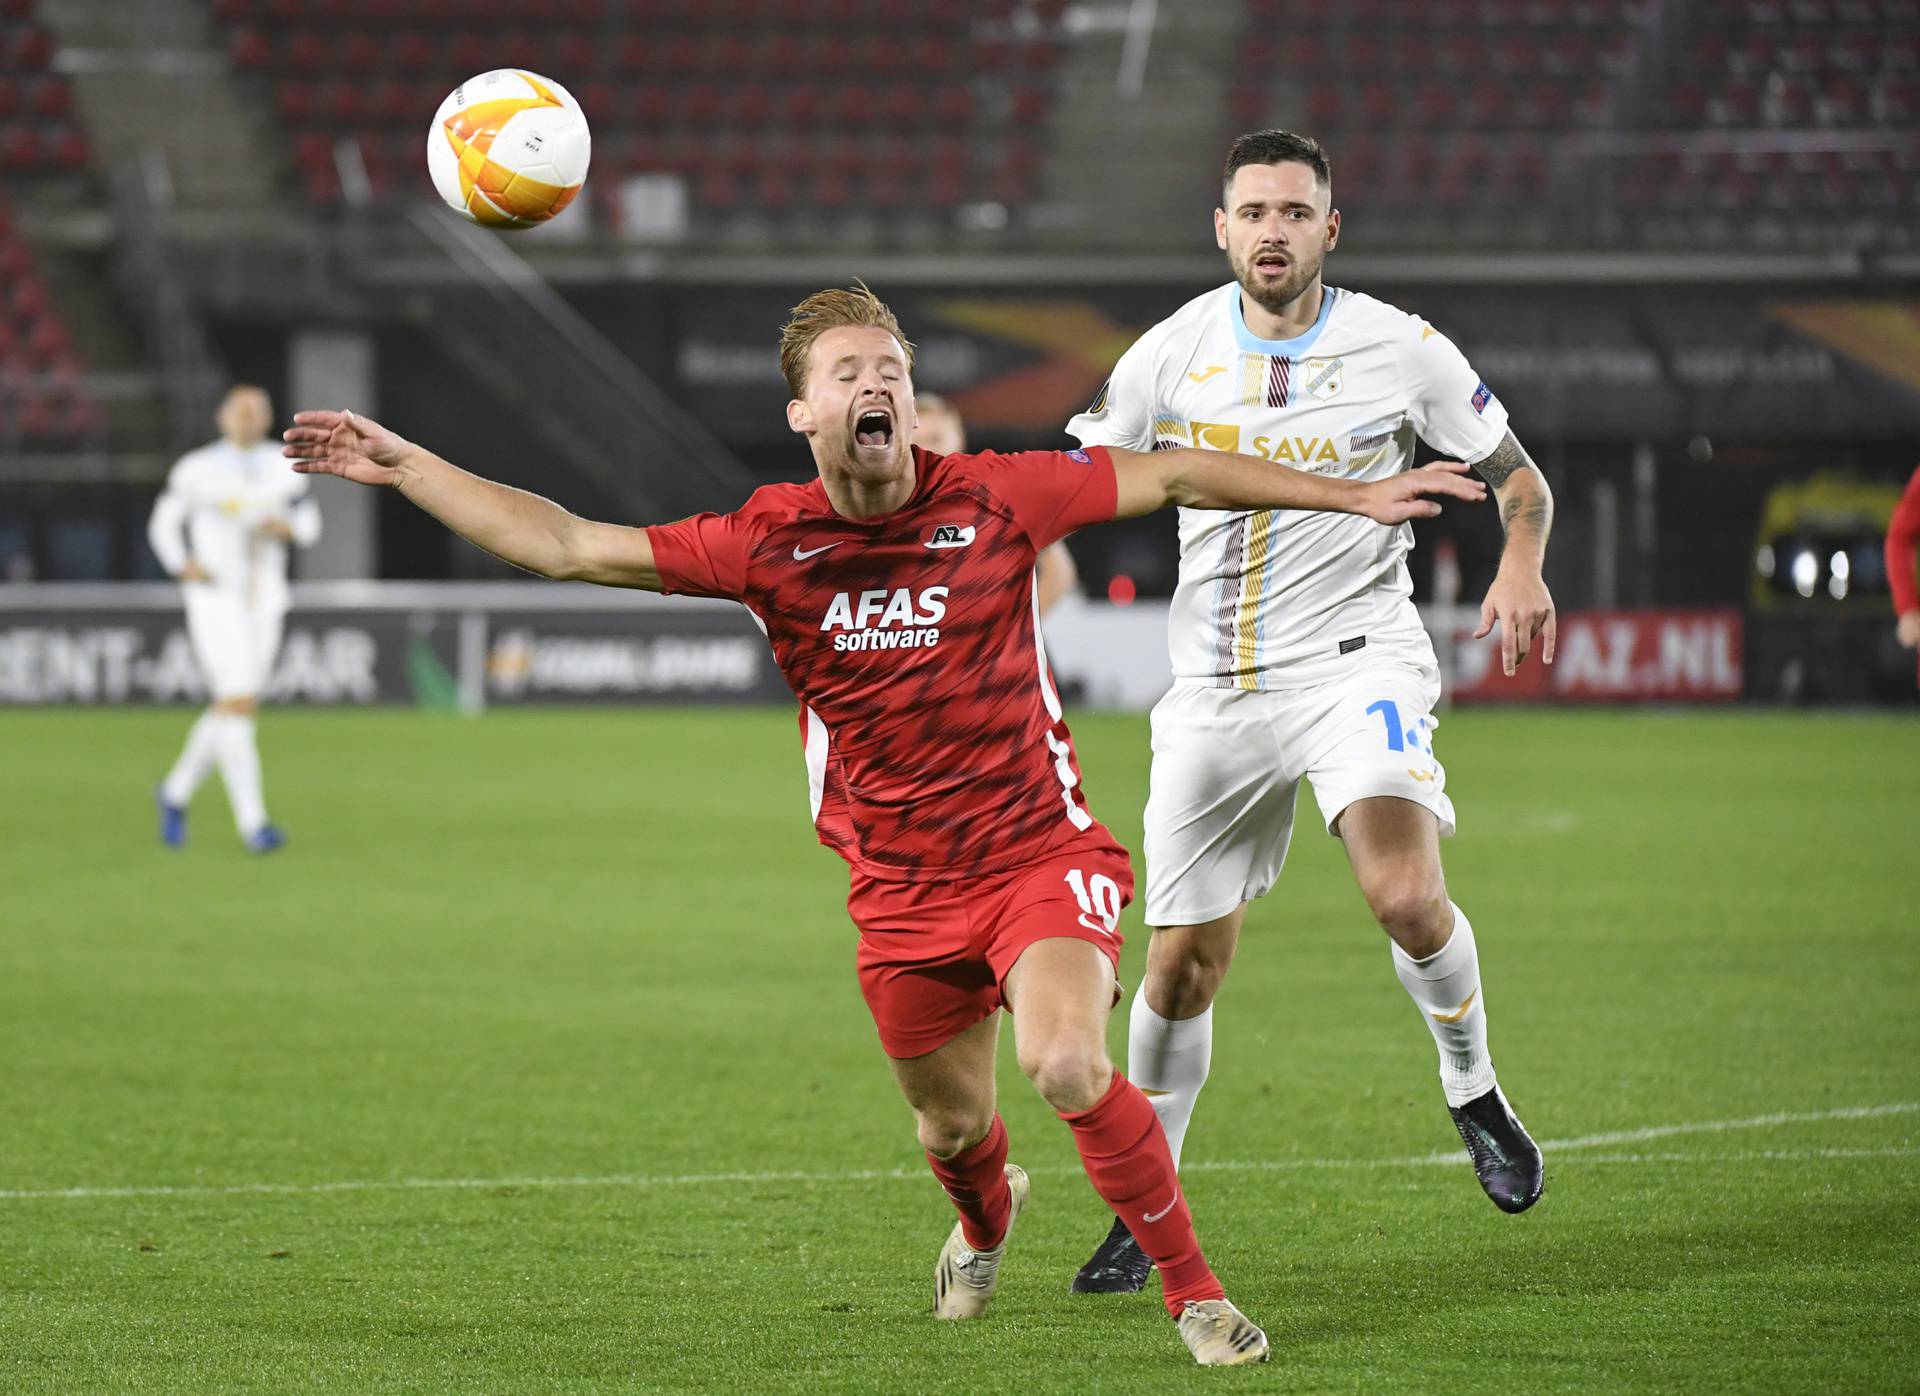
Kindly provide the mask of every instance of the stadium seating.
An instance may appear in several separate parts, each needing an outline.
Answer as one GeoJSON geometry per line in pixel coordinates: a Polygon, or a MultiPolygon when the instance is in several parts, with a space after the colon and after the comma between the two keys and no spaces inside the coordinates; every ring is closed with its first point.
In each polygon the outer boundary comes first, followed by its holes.
{"type": "Polygon", "coordinates": [[[11,178],[85,170],[90,159],[88,144],[73,114],[71,86],[65,77],[50,70],[55,46],[47,30],[35,21],[33,0],[0,0],[0,176],[11,178]]]}
{"type": "MultiPolygon", "coordinates": [[[[4,198],[0,200],[0,446],[68,443],[98,432],[103,421],[87,390],[80,362],[74,354],[69,331],[4,198]]],[[[84,171],[89,163],[89,147],[74,115],[71,88],[64,77],[50,70],[55,47],[46,29],[35,21],[33,0],[0,0],[0,180],[23,185],[37,178],[84,171]]]]}
{"type": "Polygon", "coordinates": [[[503,63],[544,72],[568,83],[593,121],[598,171],[681,173],[700,212],[931,208],[944,211],[987,198],[1014,205],[1031,199],[1040,164],[1038,137],[1051,108],[1063,4],[1050,0],[1028,7],[1016,34],[1009,2],[961,6],[930,0],[391,0],[213,0],[235,69],[253,77],[289,132],[288,146],[299,182],[318,201],[339,198],[338,154],[344,140],[359,157],[375,195],[424,189],[422,142],[433,99],[462,79],[503,63]],[[885,70],[890,79],[856,86],[846,79],[885,70]]]}
{"type": "Polygon", "coordinates": [[[1490,229],[1510,227],[1509,210],[1545,204],[1553,146],[1571,133],[1602,126],[1615,116],[1611,78],[1630,63],[1634,17],[1621,6],[1568,0],[1444,0],[1415,7],[1360,0],[1337,11],[1300,0],[1247,0],[1248,38],[1241,48],[1237,88],[1229,106],[1236,129],[1293,116],[1324,141],[1340,175],[1343,208],[1442,219],[1459,232],[1461,219],[1478,219],[1490,229]]]}
{"type": "Polygon", "coordinates": [[[1920,5],[1911,0],[1709,0],[1681,9],[1684,39],[1651,84],[1638,83],[1646,8],[1587,0],[1441,0],[1415,7],[1356,0],[1336,11],[1307,0],[1246,0],[1248,24],[1228,113],[1236,130],[1276,120],[1297,120],[1325,141],[1339,173],[1343,208],[1384,213],[1406,241],[1436,235],[1498,241],[1527,237],[1522,212],[1540,214],[1532,229],[1542,242],[1580,228],[1587,240],[1777,244],[1837,236],[1856,243],[1906,241],[1920,216],[1920,147],[1913,128],[1920,105],[1920,5]],[[1818,210],[1832,221],[1820,229],[1784,216],[1794,208],[1818,210]]]}
{"type": "Polygon", "coordinates": [[[68,443],[98,432],[102,424],[101,413],[87,391],[80,362],[73,352],[69,334],[26,242],[19,236],[7,206],[0,202],[0,445],[68,443]]]}

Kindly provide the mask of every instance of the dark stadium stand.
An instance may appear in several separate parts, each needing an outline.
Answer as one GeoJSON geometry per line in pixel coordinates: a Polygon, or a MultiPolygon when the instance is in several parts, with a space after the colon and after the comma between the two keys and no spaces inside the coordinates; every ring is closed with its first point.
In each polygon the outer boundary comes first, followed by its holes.
{"type": "MultiPolygon", "coordinates": [[[[70,332],[25,240],[19,235],[5,195],[0,192],[0,446],[63,444],[86,437],[100,430],[102,415],[86,390],[82,366],[73,351],[70,332]]],[[[46,30],[34,21],[33,0],[0,0],[0,179],[24,184],[42,175],[85,171],[90,159],[88,144],[73,114],[71,88],[65,78],[49,70],[56,47],[46,30]]]]}
{"type": "Polygon", "coordinates": [[[947,210],[978,199],[1017,205],[1031,197],[1041,158],[1040,132],[1050,108],[1061,2],[1040,5],[1043,33],[1007,38],[1011,2],[960,7],[929,0],[637,0],[515,0],[512,4],[445,0],[214,0],[236,69],[259,78],[287,129],[293,162],[307,194],[324,202],[340,195],[335,152],[343,137],[356,145],[375,195],[419,187],[426,121],[443,90],[481,70],[508,64],[546,73],[569,84],[593,123],[600,169],[675,172],[687,177],[696,208],[721,213],[745,206],[777,212],[791,207],[896,209],[915,204],[947,210]],[[873,91],[850,86],[842,78],[885,67],[893,76],[873,91]]]}
{"type": "Polygon", "coordinates": [[[88,144],[72,114],[72,91],[65,77],[49,71],[55,46],[48,32],[33,20],[33,0],[0,0],[0,174],[16,177],[46,171],[75,171],[85,169],[90,159],[88,144]]]}
{"type": "Polygon", "coordinates": [[[69,441],[95,433],[101,427],[101,414],[87,393],[81,365],[72,350],[69,333],[27,244],[19,237],[7,206],[0,201],[0,445],[69,441]]]}
{"type": "Polygon", "coordinates": [[[1672,8],[1680,43],[1644,45],[1642,8],[1577,0],[1444,0],[1415,7],[1360,0],[1336,12],[1307,0],[1247,0],[1248,29],[1228,110],[1237,129],[1279,119],[1289,110],[1328,143],[1341,178],[1343,205],[1444,222],[1455,231],[1550,242],[1577,228],[1590,240],[1667,243],[1775,243],[1836,235],[1853,242],[1905,242],[1920,207],[1920,143],[1914,138],[1920,76],[1920,5],[1911,0],[1713,0],[1672,8]],[[1835,220],[1823,230],[1739,217],[1810,209],[1835,220]],[[1537,220],[1532,239],[1513,213],[1562,213],[1537,220]]]}

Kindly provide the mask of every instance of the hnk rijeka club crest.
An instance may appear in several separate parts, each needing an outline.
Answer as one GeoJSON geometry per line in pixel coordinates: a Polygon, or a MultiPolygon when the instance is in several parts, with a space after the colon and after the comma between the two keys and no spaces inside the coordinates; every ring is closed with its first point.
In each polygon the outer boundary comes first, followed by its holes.
{"type": "Polygon", "coordinates": [[[1308,358],[1305,363],[1305,390],[1312,396],[1323,401],[1331,399],[1340,393],[1344,385],[1343,376],[1343,358],[1308,358]]]}

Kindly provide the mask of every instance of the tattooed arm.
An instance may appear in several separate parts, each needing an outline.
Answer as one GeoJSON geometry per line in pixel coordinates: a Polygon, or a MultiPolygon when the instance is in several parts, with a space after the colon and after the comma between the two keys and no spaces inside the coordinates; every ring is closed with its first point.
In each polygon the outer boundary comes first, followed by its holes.
{"type": "Polygon", "coordinates": [[[1541,639],[1541,659],[1548,664],[1553,662],[1556,634],[1554,604],[1541,574],[1552,521],[1553,499],[1544,477],[1510,430],[1490,454],[1473,465],[1495,494],[1506,539],[1498,574],[1483,603],[1480,628],[1474,638],[1484,637],[1500,624],[1503,671],[1510,677],[1529,652],[1536,633],[1541,639]]]}

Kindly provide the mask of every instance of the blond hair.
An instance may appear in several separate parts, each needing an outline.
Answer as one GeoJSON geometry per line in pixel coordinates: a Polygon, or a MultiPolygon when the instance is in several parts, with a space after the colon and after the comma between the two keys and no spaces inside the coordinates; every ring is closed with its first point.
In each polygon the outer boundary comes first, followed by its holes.
{"type": "Polygon", "coordinates": [[[781,369],[794,398],[805,397],[808,357],[817,338],[828,330],[851,326],[867,326],[885,330],[902,345],[910,372],[915,348],[905,337],[892,310],[858,279],[852,288],[823,290],[812,294],[793,307],[781,334],[779,354],[781,369]]]}

